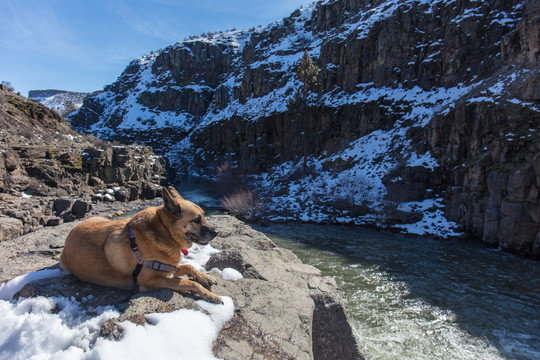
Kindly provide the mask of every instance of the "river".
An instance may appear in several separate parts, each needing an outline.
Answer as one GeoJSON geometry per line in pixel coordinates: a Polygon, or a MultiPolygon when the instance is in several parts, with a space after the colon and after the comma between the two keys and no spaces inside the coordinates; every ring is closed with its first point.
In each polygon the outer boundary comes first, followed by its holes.
{"type": "MultiPolygon", "coordinates": [[[[540,262],[520,258],[514,255],[483,247],[480,243],[409,236],[360,227],[291,223],[254,227],[268,236],[280,246],[291,250],[305,263],[315,266],[327,275],[335,278],[342,292],[347,312],[362,353],[368,360],[377,359],[540,359],[540,262]]],[[[219,212],[219,202],[212,192],[213,184],[192,178],[185,178],[178,189],[186,198],[199,204],[209,212],[219,212]]]]}

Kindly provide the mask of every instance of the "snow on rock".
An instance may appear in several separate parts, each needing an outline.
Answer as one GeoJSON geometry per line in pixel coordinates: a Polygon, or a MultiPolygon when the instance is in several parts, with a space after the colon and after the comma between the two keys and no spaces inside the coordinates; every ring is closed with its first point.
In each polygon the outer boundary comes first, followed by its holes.
{"type": "Polygon", "coordinates": [[[412,152],[409,159],[407,163],[407,166],[413,167],[417,166],[421,166],[427,168],[431,170],[439,166],[436,161],[432,156],[429,151],[424,154],[420,155],[419,156],[416,152],[412,152]]]}
{"type": "MultiPolygon", "coordinates": [[[[208,216],[208,221],[218,229],[218,235],[212,242],[213,246],[222,250],[212,256],[205,266],[221,269],[223,278],[215,276],[217,284],[211,288],[214,293],[222,295],[223,305],[209,303],[165,289],[145,294],[135,294],[82,282],[57,270],[37,271],[1,285],[0,314],[0,359],[212,359],[216,357],[226,359],[273,358],[277,353],[282,358],[313,358],[313,348],[318,347],[322,358],[330,358],[357,359],[361,358],[336,282],[333,278],[322,276],[318,269],[302,263],[291,251],[279,248],[266,236],[233,217],[225,215],[208,216]],[[312,325],[332,318],[332,329],[320,329],[312,325]],[[19,292],[16,300],[6,300],[27,281],[32,281],[19,292]],[[242,280],[234,269],[250,264],[242,270],[248,279],[242,280]],[[222,278],[238,279],[230,282],[222,278]]],[[[5,267],[13,270],[7,278],[58,263],[44,251],[32,251],[38,248],[48,249],[51,242],[60,243],[73,227],[69,223],[53,228],[47,227],[12,241],[4,241],[0,247],[5,267]],[[20,252],[16,259],[6,255],[20,252]]],[[[190,261],[216,250],[202,247],[198,249],[190,249],[190,261]]]]}
{"type": "Polygon", "coordinates": [[[44,270],[36,272],[30,273],[16,277],[8,282],[0,284],[0,300],[8,300],[12,299],[14,294],[21,290],[23,286],[30,282],[38,280],[50,278],[59,276],[66,273],[58,269],[54,269],[50,270],[44,270]]]}
{"type": "Polygon", "coordinates": [[[206,272],[204,266],[211,256],[220,251],[215,249],[210,245],[203,246],[193,243],[192,247],[188,251],[188,255],[182,257],[182,264],[186,264],[191,265],[198,269],[199,271],[206,272]]]}
{"type": "Polygon", "coordinates": [[[221,327],[234,315],[234,307],[232,299],[228,297],[223,297],[224,305],[209,304],[201,300],[195,303],[208,314],[199,311],[182,309],[169,313],[160,313],[150,314],[146,316],[147,323],[142,326],[127,322],[120,323],[125,331],[122,341],[113,341],[99,338],[91,351],[87,354],[85,358],[114,359],[147,359],[152,358],[171,359],[175,358],[190,359],[216,359],[212,352],[212,345],[221,327]]]}
{"type": "Polygon", "coordinates": [[[438,198],[439,199],[429,199],[419,202],[414,202],[402,203],[398,206],[398,210],[409,212],[416,211],[422,213],[422,219],[416,223],[406,224],[399,224],[393,225],[393,228],[399,229],[404,233],[420,235],[436,235],[443,238],[463,235],[463,232],[457,230],[456,224],[447,220],[444,216],[442,199],[438,198]]]}
{"type": "MultiPolygon", "coordinates": [[[[449,110],[458,99],[466,96],[481,84],[477,83],[468,86],[462,85],[452,88],[437,88],[426,91],[416,87],[411,89],[397,88],[374,87],[370,84],[361,84],[356,87],[360,90],[351,94],[343,92],[328,94],[323,97],[325,104],[336,108],[345,104],[364,103],[389,99],[398,108],[403,101],[408,104],[408,110],[401,113],[401,117],[390,130],[376,130],[350,143],[348,148],[334,154],[317,157],[309,157],[306,163],[312,173],[294,180],[283,187],[283,179],[291,178],[296,173],[303,172],[303,158],[297,162],[289,162],[273,167],[263,174],[257,182],[262,191],[270,195],[265,200],[266,208],[272,213],[281,215],[270,215],[270,219],[277,221],[297,220],[312,222],[324,222],[358,224],[382,223],[385,216],[384,212],[389,203],[385,198],[387,190],[382,180],[397,166],[400,159],[406,158],[406,166],[413,167],[418,166],[433,170],[439,166],[429,151],[419,155],[413,148],[407,133],[412,127],[424,127],[434,115],[449,110]],[[334,171],[334,164],[341,164],[339,172],[334,171]]],[[[456,235],[455,223],[447,221],[441,222],[438,217],[435,221],[425,221],[425,223],[402,227],[402,231],[417,234],[445,237],[456,235]]],[[[439,201],[439,217],[444,219],[442,210],[445,206],[439,201]]],[[[410,208],[399,208],[400,211],[411,212],[410,208]]]]}
{"type": "Polygon", "coordinates": [[[234,281],[239,280],[243,278],[242,274],[238,271],[232,268],[224,268],[221,272],[221,277],[225,280],[234,281]]]}
{"type": "Polygon", "coordinates": [[[52,358],[65,359],[84,359],[96,340],[101,326],[105,321],[118,315],[117,311],[110,309],[100,309],[97,315],[90,318],[79,315],[79,304],[71,299],[63,298],[52,298],[38,297],[12,302],[0,300],[0,358],[5,359],[48,359],[52,358]]]}

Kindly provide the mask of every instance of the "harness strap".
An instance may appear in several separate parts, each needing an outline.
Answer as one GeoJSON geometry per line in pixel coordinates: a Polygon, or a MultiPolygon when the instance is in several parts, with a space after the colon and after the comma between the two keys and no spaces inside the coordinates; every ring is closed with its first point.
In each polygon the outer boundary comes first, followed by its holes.
{"type": "Polygon", "coordinates": [[[132,277],[135,285],[137,288],[137,278],[141,271],[144,266],[156,271],[165,272],[174,272],[178,267],[162,263],[158,261],[142,261],[142,259],[137,245],[135,240],[135,236],[133,231],[131,227],[129,229],[129,235],[130,245],[132,250],[135,254],[138,262],[133,272],[132,273],[132,277]]]}
{"type": "Polygon", "coordinates": [[[129,229],[129,235],[130,245],[132,250],[135,254],[137,258],[137,264],[135,268],[132,273],[133,282],[134,282],[136,289],[138,286],[137,278],[141,271],[143,266],[143,263],[141,263],[141,256],[136,243],[134,233],[131,227],[129,229]]]}
{"type": "Polygon", "coordinates": [[[138,262],[142,261],[141,260],[141,256],[139,252],[138,247],[135,240],[135,236],[133,231],[131,227],[129,229],[129,235],[130,245],[132,250],[135,254],[137,258],[138,262]]]}
{"type": "Polygon", "coordinates": [[[155,270],[163,272],[174,272],[177,268],[178,267],[166,264],[156,261],[143,261],[143,265],[154,270],[155,270]]]}

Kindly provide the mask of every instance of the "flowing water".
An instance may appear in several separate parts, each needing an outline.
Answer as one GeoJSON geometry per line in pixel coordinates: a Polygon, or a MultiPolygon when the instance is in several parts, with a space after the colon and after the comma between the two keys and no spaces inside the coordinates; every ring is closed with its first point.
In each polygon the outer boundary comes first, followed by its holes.
{"type": "MultiPolygon", "coordinates": [[[[486,248],[476,243],[408,236],[359,227],[289,223],[255,228],[266,234],[280,246],[292,250],[303,262],[318,267],[324,274],[335,278],[342,292],[349,318],[363,355],[368,359],[540,359],[540,262],[523,259],[513,255],[486,248]]],[[[182,182],[180,190],[186,198],[200,204],[203,208],[216,211],[220,205],[211,192],[212,184],[190,179],[182,182]]]]}

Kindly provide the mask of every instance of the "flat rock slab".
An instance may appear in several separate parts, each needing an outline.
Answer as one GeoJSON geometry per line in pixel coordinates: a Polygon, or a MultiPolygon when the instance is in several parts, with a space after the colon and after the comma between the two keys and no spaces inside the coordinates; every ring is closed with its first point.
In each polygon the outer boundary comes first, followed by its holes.
{"type": "Polygon", "coordinates": [[[0,282],[4,282],[18,276],[41,269],[57,265],[62,250],[67,236],[69,232],[78,222],[60,224],[59,226],[42,228],[36,231],[11,240],[0,242],[0,258],[2,262],[0,266],[0,282]]]}

